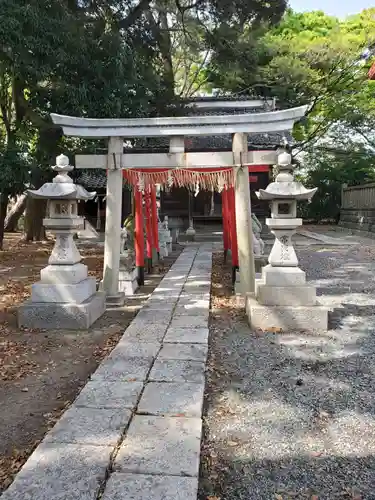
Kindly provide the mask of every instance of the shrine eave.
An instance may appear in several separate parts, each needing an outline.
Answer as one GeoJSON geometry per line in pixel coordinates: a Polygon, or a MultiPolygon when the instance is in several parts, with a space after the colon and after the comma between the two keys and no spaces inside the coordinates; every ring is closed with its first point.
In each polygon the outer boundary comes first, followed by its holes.
{"type": "Polygon", "coordinates": [[[128,138],[142,137],[201,136],[241,133],[253,134],[276,132],[286,132],[292,130],[294,123],[302,118],[306,112],[309,106],[302,106],[286,110],[256,113],[246,113],[234,115],[219,115],[151,118],[123,119],[97,119],[83,118],[51,114],[53,123],[62,127],[63,131],[66,136],[93,138],[121,137],[128,138]]]}

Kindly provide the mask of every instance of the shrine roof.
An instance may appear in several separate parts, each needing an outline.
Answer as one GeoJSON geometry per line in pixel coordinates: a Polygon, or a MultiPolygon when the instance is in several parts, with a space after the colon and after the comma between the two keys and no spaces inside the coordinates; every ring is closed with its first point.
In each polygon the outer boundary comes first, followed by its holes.
{"type": "MultiPolygon", "coordinates": [[[[269,100],[258,98],[255,99],[248,96],[227,96],[223,97],[197,97],[185,101],[184,116],[194,117],[197,116],[215,116],[219,115],[224,116],[229,115],[233,116],[243,114],[254,114],[275,111],[276,104],[274,100],[269,100]]],[[[230,151],[232,147],[232,138],[231,134],[217,134],[219,135],[197,136],[185,136],[185,148],[187,152],[210,151],[230,151]]],[[[293,143],[293,138],[289,129],[281,132],[252,133],[248,135],[248,146],[250,150],[259,149],[273,149],[283,144],[285,140],[289,143],[293,143]]],[[[169,137],[153,137],[145,139],[138,139],[134,145],[130,148],[125,147],[124,151],[139,152],[167,152],[169,149],[169,137]]]]}
{"type": "MultiPolygon", "coordinates": [[[[255,125],[255,129],[262,128],[262,123],[266,124],[268,131],[252,132],[248,134],[248,150],[275,150],[286,142],[292,145],[293,141],[291,130],[294,122],[304,114],[306,107],[294,108],[287,110],[277,110],[275,100],[268,100],[246,96],[223,96],[219,97],[199,97],[186,100],[182,117],[162,118],[131,120],[106,120],[108,127],[110,122],[119,126],[134,127],[140,124],[163,127],[163,133],[156,136],[143,136],[127,140],[124,144],[124,153],[157,153],[169,151],[170,139],[168,132],[173,123],[182,124],[185,128],[185,152],[232,151],[232,133],[215,133],[195,135],[198,127],[214,123],[219,130],[221,124],[237,124],[236,115],[241,120],[255,125]],[[188,132],[190,125],[194,127],[190,136],[188,132]],[[202,122],[197,125],[197,120],[202,122]],[[276,131],[271,129],[276,127],[276,131]]],[[[91,189],[97,189],[104,188],[106,184],[106,173],[100,170],[90,171],[80,170],[75,178],[78,182],[91,189]]],[[[80,120],[81,124],[88,123],[88,119],[81,119],[70,117],[55,118],[59,115],[51,115],[56,123],[64,123],[63,128],[65,133],[67,128],[70,135],[74,135],[74,120],[80,120]]],[[[99,120],[91,120],[91,126],[99,126],[104,122],[99,120]]]]}

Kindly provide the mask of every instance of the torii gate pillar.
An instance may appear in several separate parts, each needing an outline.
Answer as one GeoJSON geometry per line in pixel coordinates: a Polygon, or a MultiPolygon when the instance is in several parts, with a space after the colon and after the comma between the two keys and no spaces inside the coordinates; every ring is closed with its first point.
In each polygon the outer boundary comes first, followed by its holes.
{"type": "Polygon", "coordinates": [[[251,202],[249,184],[249,174],[247,166],[248,160],[248,155],[247,134],[241,133],[235,133],[233,136],[233,143],[232,147],[234,164],[235,164],[234,171],[235,205],[237,238],[240,281],[239,286],[239,290],[244,297],[248,293],[254,293],[255,289],[255,273],[253,249],[252,239],[251,202]]]}
{"type": "Polygon", "coordinates": [[[123,139],[120,137],[110,137],[108,144],[107,167],[106,209],[104,257],[103,279],[101,285],[102,290],[106,293],[107,300],[107,304],[116,305],[123,305],[125,300],[125,295],[118,290],[121,243],[122,213],[122,200],[123,178],[122,169],[123,139]]]}

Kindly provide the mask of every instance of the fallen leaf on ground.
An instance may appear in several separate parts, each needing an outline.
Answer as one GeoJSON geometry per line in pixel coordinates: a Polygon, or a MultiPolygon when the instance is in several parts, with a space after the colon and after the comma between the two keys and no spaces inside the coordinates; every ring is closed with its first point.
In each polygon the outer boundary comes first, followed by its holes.
{"type": "Polygon", "coordinates": [[[228,441],[227,444],[232,447],[234,446],[238,446],[236,445],[240,444],[234,441],[228,441]]]}

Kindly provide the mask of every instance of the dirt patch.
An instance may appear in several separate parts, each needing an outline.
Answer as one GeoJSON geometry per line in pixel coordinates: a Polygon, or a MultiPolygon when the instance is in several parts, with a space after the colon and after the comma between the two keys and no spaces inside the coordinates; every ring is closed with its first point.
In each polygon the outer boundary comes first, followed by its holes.
{"type": "MultiPolygon", "coordinates": [[[[154,270],[154,274],[146,277],[146,283],[123,308],[108,310],[89,330],[75,331],[49,331],[17,329],[17,306],[29,297],[31,284],[39,280],[39,271],[45,266],[53,243],[22,243],[19,235],[7,235],[4,251],[0,253],[0,422],[0,492],[7,488],[34,448],[74,399],[103,358],[114,348],[125,329],[181,252],[181,248],[176,249],[164,262],[163,266],[154,270]]],[[[103,264],[103,249],[92,245],[79,248],[91,275],[101,279],[103,264]]]]}

